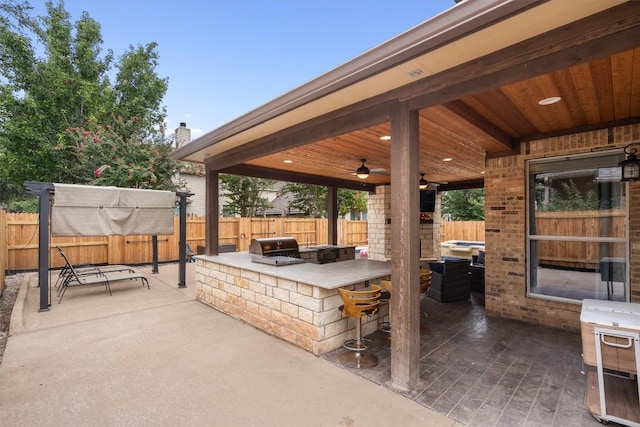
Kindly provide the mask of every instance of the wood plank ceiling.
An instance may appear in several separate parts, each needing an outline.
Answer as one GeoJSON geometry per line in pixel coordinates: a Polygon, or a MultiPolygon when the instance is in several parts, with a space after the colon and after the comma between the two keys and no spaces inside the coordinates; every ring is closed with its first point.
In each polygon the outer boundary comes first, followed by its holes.
{"type": "Polygon", "coordinates": [[[211,170],[293,181],[371,190],[377,185],[390,183],[390,141],[379,138],[390,135],[389,106],[403,99],[419,110],[420,170],[430,182],[449,183],[444,189],[483,185],[484,159],[516,153],[523,142],[555,135],[573,133],[640,121],[640,30],[639,3],[629,2],[595,16],[589,17],[569,27],[562,27],[481,58],[336,111],[249,142],[207,159],[206,146],[192,145],[211,170]],[[373,173],[365,180],[357,178],[354,172],[361,164],[363,158],[373,173]],[[560,102],[541,106],[539,100],[560,96],[560,102]]]}
{"type": "MultiPolygon", "coordinates": [[[[610,123],[639,120],[640,114],[640,48],[637,48],[501,87],[439,105],[420,110],[420,168],[429,182],[481,181],[486,157],[506,152],[505,141],[524,141],[556,133],[573,133],[610,123]],[[540,105],[538,101],[553,96],[560,96],[562,101],[549,105],[540,105]]],[[[354,172],[361,164],[360,159],[366,159],[366,164],[373,172],[366,182],[375,185],[389,183],[390,161],[390,140],[380,140],[381,136],[390,135],[390,124],[387,122],[265,156],[245,163],[257,167],[357,181],[354,172]]]]}

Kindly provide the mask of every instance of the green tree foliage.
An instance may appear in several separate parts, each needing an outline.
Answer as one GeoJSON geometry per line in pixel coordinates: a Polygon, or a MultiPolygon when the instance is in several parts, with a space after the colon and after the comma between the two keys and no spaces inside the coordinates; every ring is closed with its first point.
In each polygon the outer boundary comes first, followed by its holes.
{"type": "MultiPolygon", "coordinates": [[[[298,210],[308,217],[323,218],[327,216],[327,188],[323,186],[318,186],[305,184],[289,183],[282,188],[283,192],[293,194],[293,200],[289,206],[298,210]]],[[[358,191],[343,189],[338,189],[338,212],[341,217],[353,212],[356,213],[367,211],[367,199],[365,193],[358,191]]]]}
{"type": "MultiPolygon", "coordinates": [[[[140,133],[145,130],[135,115],[130,121],[117,121],[114,126],[96,126],[96,130],[89,130],[82,128],[70,128],[66,132],[78,148],[74,151],[77,158],[74,181],[83,184],[120,187],[165,190],[175,190],[176,186],[172,180],[174,174],[179,164],[169,156],[173,148],[168,144],[144,141],[140,133]]],[[[59,145],[60,150],[65,145],[59,145]]]]}
{"type": "Polygon", "coordinates": [[[441,196],[442,212],[443,216],[455,221],[479,221],[484,220],[484,189],[467,189],[463,190],[459,190],[442,192],[441,196]]]}
{"type": "Polygon", "coordinates": [[[583,192],[571,178],[570,180],[560,180],[560,189],[554,188],[550,188],[550,193],[549,202],[545,203],[541,200],[537,200],[537,211],[582,211],[604,209],[612,208],[610,205],[602,206],[595,189],[586,188],[583,192]]]}
{"type": "Polygon", "coordinates": [[[357,216],[368,210],[368,199],[365,192],[345,189],[338,189],[338,212],[341,217],[352,213],[357,216]]]}
{"type": "Polygon", "coordinates": [[[24,181],[63,182],[92,181],[93,174],[80,177],[76,170],[79,157],[73,152],[81,147],[79,139],[70,138],[67,129],[83,129],[94,133],[110,125],[115,127],[136,117],[139,124],[131,135],[121,135],[123,142],[131,142],[133,135],[144,140],[158,136],[156,125],[164,119],[165,111],[161,103],[167,88],[167,79],[160,78],[154,70],[158,63],[157,44],[151,43],[146,46],[131,47],[115,64],[113,52],[109,50],[102,54],[100,25],[85,12],[73,25],[62,1],[46,1],[46,16],[35,18],[31,16],[32,9],[27,1],[4,0],[0,4],[0,159],[3,163],[0,173],[0,182],[21,186],[24,181]],[[108,74],[113,67],[117,70],[115,84],[111,82],[108,74]]]}
{"type": "Polygon", "coordinates": [[[219,179],[222,194],[230,201],[224,208],[224,215],[239,215],[242,217],[253,217],[271,207],[269,200],[262,196],[262,193],[274,185],[275,181],[265,179],[226,174],[221,174],[219,179]]]}

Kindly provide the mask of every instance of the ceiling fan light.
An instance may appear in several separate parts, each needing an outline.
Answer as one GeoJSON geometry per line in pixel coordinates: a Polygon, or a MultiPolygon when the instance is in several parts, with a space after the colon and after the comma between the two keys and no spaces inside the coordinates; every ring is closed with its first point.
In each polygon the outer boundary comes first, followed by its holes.
{"type": "Polygon", "coordinates": [[[424,174],[421,174],[421,178],[419,181],[419,188],[423,190],[428,188],[428,182],[425,178],[424,180],[424,174]]]}
{"type": "Polygon", "coordinates": [[[357,177],[361,179],[365,179],[369,177],[370,171],[364,164],[366,160],[367,159],[361,159],[362,163],[362,165],[357,169],[356,173],[357,177]]]}

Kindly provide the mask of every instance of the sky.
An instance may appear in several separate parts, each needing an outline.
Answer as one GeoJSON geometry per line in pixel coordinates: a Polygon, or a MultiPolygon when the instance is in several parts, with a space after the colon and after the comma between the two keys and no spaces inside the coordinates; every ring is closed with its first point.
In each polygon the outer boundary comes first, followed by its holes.
{"type": "MultiPolygon", "coordinates": [[[[130,46],[145,45],[152,42],[158,43],[159,65],[156,70],[159,76],[168,78],[168,89],[163,102],[167,109],[167,128],[172,131],[184,121],[191,130],[193,140],[313,79],[455,5],[455,0],[183,0],[65,0],[64,5],[74,23],[84,10],[101,25],[104,50],[112,49],[117,58],[130,46]]],[[[44,0],[32,0],[36,14],[44,14],[44,0]]]]}

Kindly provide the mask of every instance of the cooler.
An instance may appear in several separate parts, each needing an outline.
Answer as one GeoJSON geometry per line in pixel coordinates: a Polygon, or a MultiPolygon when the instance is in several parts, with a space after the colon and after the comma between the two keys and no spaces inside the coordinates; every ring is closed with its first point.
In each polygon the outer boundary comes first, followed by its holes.
{"type": "Polygon", "coordinates": [[[599,333],[603,368],[629,373],[637,374],[636,351],[633,339],[628,336],[624,332],[640,333],[640,304],[598,300],[584,300],[580,317],[583,354],[584,362],[593,366],[597,366],[596,347],[596,337],[595,328],[604,328],[607,332],[599,333]],[[621,337],[615,333],[618,331],[623,332],[621,337]]]}
{"type": "Polygon", "coordinates": [[[640,385],[637,379],[640,363],[640,304],[595,300],[584,300],[580,318],[584,363],[596,367],[587,372],[587,406],[592,415],[600,422],[612,421],[629,427],[640,427],[640,385]]]}

